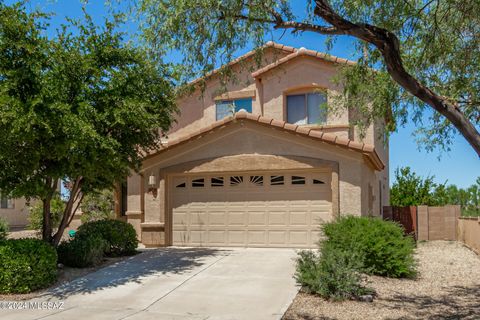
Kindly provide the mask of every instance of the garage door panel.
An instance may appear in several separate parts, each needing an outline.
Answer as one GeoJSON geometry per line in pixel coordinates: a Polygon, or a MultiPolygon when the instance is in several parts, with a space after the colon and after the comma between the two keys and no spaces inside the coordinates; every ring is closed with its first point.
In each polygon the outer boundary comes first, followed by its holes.
{"type": "Polygon", "coordinates": [[[291,231],[289,232],[290,240],[290,244],[295,245],[303,245],[310,242],[309,235],[309,231],[303,231],[298,230],[300,231],[291,231]]]}
{"type": "Polygon", "coordinates": [[[285,226],[288,222],[288,214],[286,211],[280,212],[282,211],[269,211],[267,215],[268,215],[268,225],[273,226],[285,226]]]}
{"type": "Polygon", "coordinates": [[[228,225],[231,226],[244,226],[247,224],[246,219],[247,214],[244,212],[237,212],[239,211],[234,212],[230,211],[227,215],[228,225]]]}
{"type": "Polygon", "coordinates": [[[295,226],[305,226],[310,225],[307,212],[299,211],[291,211],[290,214],[290,225],[295,226]]]}
{"type": "Polygon", "coordinates": [[[247,230],[247,245],[265,245],[266,243],[266,232],[265,230],[261,230],[253,231],[249,230],[248,232],[247,230]]]}
{"type": "Polygon", "coordinates": [[[265,226],[266,224],[266,216],[265,212],[248,212],[248,219],[247,224],[253,226],[265,226]]]}
{"type": "Polygon", "coordinates": [[[229,230],[228,232],[227,230],[228,241],[227,245],[238,246],[242,246],[245,244],[246,238],[246,231],[244,230],[229,230]]]}
{"type": "Polygon", "coordinates": [[[176,188],[171,194],[173,198],[172,203],[173,224],[172,240],[175,245],[200,246],[219,246],[292,247],[298,248],[315,246],[320,236],[320,224],[332,220],[330,180],[329,174],[301,173],[296,175],[304,177],[305,185],[292,185],[292,177],[295,173],[284,174],[275,172],[256,175],[253,183],[249,174],[236,174],[235,186],[230,186],[230,175],[215,174],[215,177],[223,177],[224,185],[214,188],[210,186],[211,176],[197,176],[189,178],[180,178],[180,181],[188,181],[184,188],[176,188]],[[270,176],[284,176],[284,185],[271,185],[270,176]],[[192,188],[192,180],[201,181],[205,181],[205,188],[192,188]],[[313,177],[323,180],[326,184],[313,184],[313,177]],[[259,183],[258,176],[263,176],[263,184],[259,183]]]}
{"type": "Polygon", "coordinates": [[[226,213],[224,212],[209,212],[208,217],[208,225],[213,226],[226,226],[227,224],[226,213]]]}

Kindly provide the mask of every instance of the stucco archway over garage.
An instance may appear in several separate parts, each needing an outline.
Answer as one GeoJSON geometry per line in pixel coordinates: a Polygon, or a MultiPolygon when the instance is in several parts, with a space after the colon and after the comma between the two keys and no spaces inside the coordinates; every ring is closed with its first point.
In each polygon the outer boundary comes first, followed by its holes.
{"type": "Polygon", "coordinates": [[[343,139],[332,138],[329,134],[315,132],[283,123],[237,114],[235,118],[224,120],[186,139],[170,142],[166,148],[146,158],[138,179],[142,195],[137,213],[141,212],[141,221],[135,222],[141,228],[141,241],[147,246],[170,245],[201,246],[310,247],[314,246],[319,236],[318,231],[321,223],[333,219],[341,210],[352,213],[360,212],[362,203],[362,177],[382,165],[373,149],[368,146],[343,139]],[[148,184],[149,176],[154,176],[156,183],[154,191],[148,184]]]}

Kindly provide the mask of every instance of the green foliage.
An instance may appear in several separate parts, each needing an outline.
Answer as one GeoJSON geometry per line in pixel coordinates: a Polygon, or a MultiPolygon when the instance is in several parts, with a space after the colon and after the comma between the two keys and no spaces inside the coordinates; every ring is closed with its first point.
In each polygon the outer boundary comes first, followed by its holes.
{"type": "Polygon", "coordinates": [[[94,234],[87,237],[75,238],[69,241],[61,242],[57,249],[59,262],[71,267],[81,268],[93,266],[100,264],[103,261],[104,253],[108,245],[106,241],[99,235],[94,234]]]}
{"type": "Polygon", "coordinates": [[[480,216],[480,177],[476,179],[476,183],[465,189],[459,188],[454,185],[438,184],[434,182],[434,176],[430,176],[423,178],[412,172],[408,166],[404,168],[397,168],[395,172],[395,181],[390,190],[390,203],[394,206],[409,206],[426,205],[433,206],[460,205],[462,210],[462,215],[467,216],[480,216]]]}
{"type": "Polygon", "coordinates": [[[367,273],[397,278],[408,277],[412,277],[416,275],[416,265],[413,256],[415,245],[414,240],[409,236],[405,237],[402,227],[396,223],[389,221],[384,221],[378,218],[349,216],[344,216],[333,222],[327,223],[322,226],[322,230],[327,238],[321,245],[333,249],[346,252],[357,257],[362,257],[362,271],[367,273]]]}
{"type": "Polygon", "coordinates": [[[55,249],[39,239],[12,239],[0,241],[0,293],[26,293],[49,286],[56,281],[57,275],[57,255],[55,249]]]}
{"type": "Polygon", "coordinates": [[[82,223],[86,223],[86,222],[104,219],[114,219],[114,198],[113,191],[108,189],[104,190],[90,193],[85,196],[82,202],[81,206],[82,214],[81,219],[82,223]]]}
{"type": "MultiPolygon", "coordinates": [[[[398,37],[402,60],[407,72],[461,110],[473,125],[480,125],[480,47],[478,37],[480,21],[480,2],[476,0],[454,0],[448,1],[432,0],[388,0],[382,1],[332,0],[328,3],[341,16],[353,23],[367,23],[391,31],[398,37]]],[[[315,14],[315,1],[304,1],[305,10],[293,12],[294,1],[280,0],[254,0],[248,1],[226,0],[179,0],[175,1],[153,0],[141,0],[138,4],[145,37],[154,52],[166,52],[172,49],[183,54],[182,69],[183,80],[190,80],[232,60],[235,54],[252,46],[257,47],[276,36],[279,29],[301,36],[307,27],[329,30],[331,25],[315,14]],[[293,23],[297,23],[301,27],[295,28],[293,23]]],[[[389,129],[396,129],[396,123],[403,124],[412,120],[418,128],[417,141],[429,150],[437,146],[447,149],[457,131],[451,122],[406,91],[387,75],[388,69],[378,48],[351,37],[354,44],[353,56],[359,58],[359,65],[351,68],[346,67],[339,80],[343,85],[343,107],[358,109],[364,115],[355,121],[365,127],[373,121],[387,117],[389,129]],[[369,68],[374,68],[379,72],[372,72],[369,68]]],[[[317,34],[319,42],[324,40],[329,50],[339,36],[317,34]]],[[[229,78],[232,74],[225,68],[221,73],[229,78]]],[[[258,57],[263,53],[259,49],[258,57]]]]}
{"type": "MultiPolygon", "coordinates": [[[[79,188],[71,189],[69,202],[73,204],[80,194],[98,189],[111,188],[115,183],[124,179],[132,170],[140,167],[143,153],[158,149],[161,137],[171,126],[176,110],[175,101],[170,74],[159,58],[124,40],[124,35],[118,31],[121,26],[121,17],[116,16],[106,21],[103,26],[97,27],[87,13],[82,20],[70,21],[53,36],[49,38],[43,26],[48,22],[44,14],[26,9],[23,1],[10,6],[1,2],[0,7],[0,148],[0,167],[9,169],[0,171],[0,189],[13,197],[28,197],[42,199],[46,203],[56,190],[58,181],[63,180],[79,188]]],[[[64,230],[60,226],[59,235],[64,230]]]]}
{"type": "Polygon", "coordinates": [[[8,223],[5,218],[1,217],[0,218],[0,240],[5,240],[8,234],[9,228],[8,223]]]}
{"type": "Polygon", "coordinates": [[[93,236],[99,236],[107,242],[107,246],[105,249],[105,254],[109,256],[119,256],[135,254],[138,243],[137,236],[135,230],[131,224],[122,221],[110,219],[104,219],[85,223],[80,226],[74,238],[87,238],[93,236]]]}
{"type": "Polygon", "coordinates": [[[322,246],[321,253],[318,254],[312,251],[300,251],[297,261],[295,276],[296,281],[301,285],[306,292],[317,294],[325,298],[336,300],[342,300],[355,298],[368,293],[372,293],[374,291],[362,285],[363,280],[361,274],[362,262],[361,258],[350,252],[339,250],[331,246],[322,246]]]}
{"type": "Polygon", "coordinates": [[[404,168],[397,168],[395,171],[395,181],[390,190],[390,204],[393,206],[408,206],[427,205],[434,206],[438,204],[433,195],[434,190],[438,186],[433,182],[434,177],[430,176],[423,178],[412,172],[408,166],[404,168]]]}
{"type": "MultiPolygon", "coordinates": [[[[34,230],[41,230],[43,223],[43,204],[41,201],[37,201],[33,206],[29,208],[29,212],[28,221],[29,221],[28,228],[34,230]]],[[[52,198],[51,203],[51,211],[50,209],[52,226],[55,228],[57,228],[63,215],[65,208],[65,203],[58,194],[52,198]]]]}

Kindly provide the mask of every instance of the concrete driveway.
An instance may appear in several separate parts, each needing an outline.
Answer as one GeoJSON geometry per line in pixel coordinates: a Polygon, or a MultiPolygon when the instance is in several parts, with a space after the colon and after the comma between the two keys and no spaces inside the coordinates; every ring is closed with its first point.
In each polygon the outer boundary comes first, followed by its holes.
{"type": "Polygon", "coordinates": [[[298,291],[293,278],[295,251],[289,249],[223,248],[167,248],[147,250],[140,254],[54,289],[43,296],[29,302],[64,302],[62,309],[42,310],[0,310],[0,319],[23,319],[126,319],[130,320],[167,319],[280,319],[298,291]]]}

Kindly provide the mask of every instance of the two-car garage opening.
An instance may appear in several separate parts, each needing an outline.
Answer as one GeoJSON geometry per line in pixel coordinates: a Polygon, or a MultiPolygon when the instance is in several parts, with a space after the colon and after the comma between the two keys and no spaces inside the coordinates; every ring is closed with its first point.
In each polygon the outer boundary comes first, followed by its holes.
{"type": "Polygon", "coordinates": [[[249,247],[286,247],[301,248],[314,247],[319,238],[319,224],[332,220],[332,202],[331,171],[282,171],[215,173],[192,175],[173,175],[169,177],[170,205],[172,212],[172,243],[177,246],[226,246],[249,247]]]}

